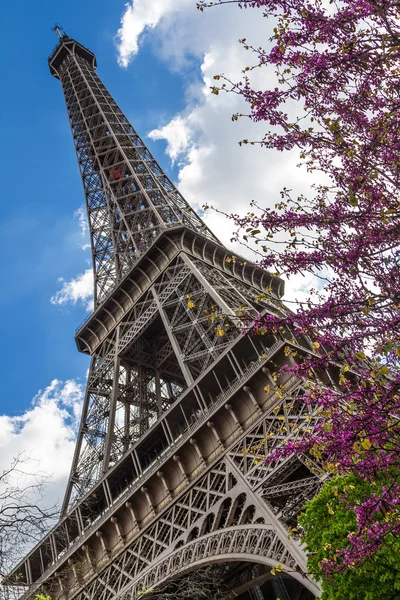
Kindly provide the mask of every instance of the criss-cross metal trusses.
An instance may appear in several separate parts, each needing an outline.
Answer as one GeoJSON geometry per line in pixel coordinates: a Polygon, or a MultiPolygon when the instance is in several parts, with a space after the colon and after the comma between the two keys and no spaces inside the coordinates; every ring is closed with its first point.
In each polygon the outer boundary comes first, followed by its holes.
{"type": "MultiPolygon", "coordinates": [[[[64,509],[79,500],[152,424],[171,406],[182,391],[192,385],[242,334],[238,328],[237,316],[238,308],[250,315],[265,310],[276,311],[279,300],[218,269],[207,261],[201,261],[182,252],[177,258],[171,261],[100,344],[93,357],[89,375],[83,413],[64,509]]],[[[203,408],[201,398],[197,409],[203,408]]]]}
{"type": "Polygon", "coordinates": [[[182,197],[155,161],[120,109],[95,73],[96,61],[94,54],[70,38],[56,25],[59,43],[49,60],[51,73],[61,81],[85,191],[92,248],[95,283],[95,312],[77,333],[78,347],[92,356],[80,428],[63,510],[80,500],[146,430],[171,406],[182,391],[193,384],[241,334],[237,326],[240,312],[255,314],[263,310],[281,310],[279,282],[241,260],[241,268],[227,268],[226,251],[182,197]],[[192,240],[188,240],[187,231],[192,231],[192,240]]]}
{"type": "Polygon", "coordinates": [[[123,597],[136,598],[140,591],[158,586],[188,569],[225,561],[228,555],[231,561],[248,561],[272,567],[279,561],[283,570],[315,594],[319,590],[304,574],[306,567],[305,557],[289,529],[293,527],[295,517],[305,500],[312,497],[323,480],[320,468],[307,457],[290,457],[266,465],[265,458],[284,439],[290,439],[299,429],[312,427],[319,417],[301,401],[303,382],[294,377],[273,383],[268,394],[263,391],[273,364],[285,357],[283,344],[273,344],[263,360],[252,363],[248,339],[242,337],[231,350],[231,356],[242,357],[236,377],[228,368],[222,357],[219,364],[231,381],[194,420],[181,418],[182,429],[174,427],[181,407],[187,415],[194,398],[211,386],[212,372],[200,381],[197,388],[183,392],[180,405],[169,411],[155,429],[146,433],[91,491],[60,522],[15,570],[31,587],[24,600],[41,590],[56,600],[97,598],[107,600],[123,597]],[[279,388],[281,399],[275,394],[279,388]],[[279,490],[277,480],[283,482],[279,490]],[[307,487],[307,496],[301,495],[307,487]]]}
{"type": "Polygon", "coordinates": [[[101,303],[163,230],[181,224],[217,240],[193,209],[187,203],[154,159],[130,123],[95,72],[96,60],[91,52],[61,32],[60,42],[49,59],[51,72],[62,84],[86,198],[92,247],[95,288],[95,304],[101,303]]]}

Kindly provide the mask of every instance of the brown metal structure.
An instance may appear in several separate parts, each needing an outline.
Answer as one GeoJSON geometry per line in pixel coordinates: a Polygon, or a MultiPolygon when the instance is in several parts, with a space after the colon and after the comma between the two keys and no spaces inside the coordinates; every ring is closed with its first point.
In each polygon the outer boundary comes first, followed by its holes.
{"type": "Polygon", "coordinates": [[[243,335],[239,314],[282,313],[283,282],[225,249],[171,184],[96,74],[94,54],[56,28],[60,40],[49,61],[50,71],[62,84],[85,192],[92,247],[95,284],[95,310],[76,333],[78,349],[92,357],[80,429],[60,522],[10,575],[27,588],[24,599],[43,592],[54,600],[106,600],[138,597],[207,564],[226,564],[233,597],[257,600],[308,600],[319,595],[318,586],[305,575],[307,561],[296,537],[289,533],[305,500],[313,496],[323,481],[320,471],[310,458],[294,456],[267,464],[265,456],[292,435],[297,427],[311,427],[315,417],[302,399],[305,381],[276,373],[279,366],[296,359],[286,348],[291,347],[300,355],[314,350],[308,339],[294,339],[290,330],[274,335],[243,335]],[[282,575],[273,577],[270,568],[282,564],[282,575]]]}

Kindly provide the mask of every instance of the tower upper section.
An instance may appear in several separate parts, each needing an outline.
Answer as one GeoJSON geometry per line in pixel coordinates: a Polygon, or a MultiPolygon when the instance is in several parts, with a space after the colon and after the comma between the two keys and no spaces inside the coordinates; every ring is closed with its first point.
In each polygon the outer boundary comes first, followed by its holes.
{"type": "Polygon", "coordinates": [[[59,79],[60,78],[58,71],[64,63],[65,59],[74,56],[79,56],[82,58],[95,69],[97,66],[95,55],[89,50],[74,40],[68,37],[66,34],[62,33],[58,27],[55,27],[59,37],[59,42],[55,49],[49,58],[49,66],[52,75],[59,79]]]}
{"type": "Polygon", "coordinates": [[[96,74],[96,59],[93,53],[55,27],[60,41],[49,59],[50,71],[62,84],[65,99],[85,193],[92,250],[95,291],[95,306],[100,305],[150,247],[161,233],[169,228],[183,225],[213,240],[218,241],[196,213],[184,199],[155,160],[124,114],[96,74]]]}

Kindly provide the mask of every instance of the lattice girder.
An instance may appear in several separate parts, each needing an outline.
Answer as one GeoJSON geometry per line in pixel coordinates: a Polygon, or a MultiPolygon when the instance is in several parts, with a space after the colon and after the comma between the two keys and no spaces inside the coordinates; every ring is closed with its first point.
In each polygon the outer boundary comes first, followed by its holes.
{"type": "Polygon", "coordinates": [[[69,598],[105,598],[122,596],[133,597],[141,590],[157,586],[189,568],[226,560],[250,560],[273,567],[278,562],[293,576],[315,593],[318,589],[313,583],[296,573],[296,569],[305,572],[304,558],[296,545],[288,540],[287,531],[280,527],[268,505],[261,506],[258,498],[230,472],[231,465],[220,462],[195,484],[191,491],[183,495],[173,507],[165,512],[116,558],[98,573],[83,572],[80,592],[70,589],[69,598]],[[241,503],[239,511],[235,510],[235,518],[229,517],[222,508],[228,501],[232,507],[241,496],[245,496],[245,501],[241,503]],[[210,529],[204,528],[211,513],[215,516],[210,529]],[[246,518],[249,507],[255,507],[251,514],[251,523],[246,518]]]}
{"type": "Polygon", "coordinates": [[[51,67],[62,84],[86,197],[92,246],[95,281],[95,304],[101,302],[113,289],[137,260],[152,244],[160,231],[181,224],[200,232],[212,239],[217,240],[196,213],[185,201],[154,159],[94,71],[95,64],[91,53],[87,54],[70,44],[69,37],[60,41],[64,55],[62,60],[57,57],[56,64],[50,60],[51,67]]]}
{"type": "Polygon", "coordinates": [[[139,438],[176,399],[180,391],[189,386],[218,359],[219,355],[231,345],[236,338],[241,336],[237,314],[237,306],[248,314],[277,309],[277,301],[271,293],[264,293],[228,273],[222,272],[211,264],[182,252],[167,264],[160,275],[151,282],[152,275],[141,271],[151,284],[97,350],[89,374],[85,408],[78,440],[66,502],[75,502],[92,487],[110,465],[115,464],[133,442],[139,438]],[[154,336],[164,339],[163,351],[167,353],[170,366],[169,374],[165,372],[164,355],[153,343],[154,336]],[[167,384],[175,386],[175,392],[162,396],[161,388],[167,384]],[[147,348],[147,364],[138,350],[140,345],[147,348]],[[129,372],[129,394],[122,379],[129,372]]]}
{"type": "MultiPolygon", "coordinates": [[[[280,399],[273,390],[267,395],[263,389],[269,378],[269,367],[286,356],[283,344],[274,344],[268,356],[263,352],[263,358],[250,368],[234,380],[213,406],[198,417],[183,434],[171,429],[177,441],[152,458],[143,474],[138,475],[137,483],[127,480],[124,492],[121,476],[114,476],[129,459],[131,466],[146,458],[141,448],[149,436],[144,435],[95,488],[95,497],[99,503],[102,488],[112,501],[102,506],[100,520],[95,514],[92,494],[87,494],[62,523],[69,529],[69,520],[84,513],[89,521],[80,532],[78,546],[69,545],[41,576],[51,587],[40,588],[58,599],[56,570],[64,591],[68,589],[68,598],[113,597],[130,588],[147,569],[149,578],[159,577],[153,567],[165,557],[165,565],[171,565],[169,558],[179,549],[214,532],[219,533],[252,524],[258,530],[265,524],[271,533],[270,561],[281,562],[282,556],[292,556],[301,569],[305,571],[305,558],[295,540],[291,540],[287,527],[293,527],[296,515],[304,501],[314,495],[324,476],[308,457],[301,460],[295,457],[273,464],[271,469],[259,469],[257,465],[248,465],[246,474],[240,450],[247,444],[249,448],[259,443],[260,433],[271,431],[271,421],[279,428],[281,414],[297,416],[306,428],[310,422],[296,406],[295,399],[301,391],[302,382],[294,379],[275,382],[275,390],[280,389],[280,399]],[[71,571],[71,564],[79,565],[83,575],[79,583],[71,571]],[[109,587],[116,567],[119,585],[109,587]],[[91,561],[87,560],[85,548],[90,548],[91,561]],[[282,481],[280,491],[276,481],[282,481]]],[[[248,357],[245,347],[247,340],[242,337],[232,348],[237,357],[248,357]]],[[[161,418],[173,427],[173,407],[161,418]]],[[[259,555],[242,555],[242,559],[259,562],[259,555]]],[[[177,408],[187,405],[182,399],[177,408]]],[[[190,386],[183,395],[191,393],[190,386]]],[[[239,553],[233,560],[240,560],[239,553]]],[[[40,578],[36,585],[43,585],[40,578]]],[[[217,561],[225,558],[219,555],[217,561]]]]}

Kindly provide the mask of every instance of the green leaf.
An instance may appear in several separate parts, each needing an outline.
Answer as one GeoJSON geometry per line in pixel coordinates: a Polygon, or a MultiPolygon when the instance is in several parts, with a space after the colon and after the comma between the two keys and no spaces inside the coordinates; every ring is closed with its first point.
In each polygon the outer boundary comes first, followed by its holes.
{"type": "Polygon", "coordinates": [[[353,195],[351,196],[349,196],[349,201],[350,205],[355,206],[353,207],[358,206],[358,202],[357,198],[353,195]]]}

